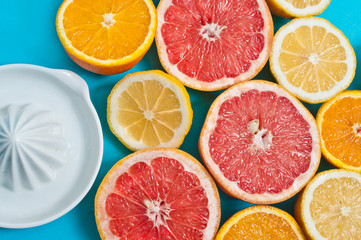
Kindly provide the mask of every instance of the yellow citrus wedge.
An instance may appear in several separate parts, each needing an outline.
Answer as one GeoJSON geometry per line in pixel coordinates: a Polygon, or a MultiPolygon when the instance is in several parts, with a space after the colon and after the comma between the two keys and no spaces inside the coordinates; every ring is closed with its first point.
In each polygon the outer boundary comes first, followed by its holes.
{"type": "Polygon", "coordinates": [[[251,240],[255,239],[290,240],[306,240],[305,236],[294,218],[286,212],[277,208],[268,206],[258,205],[260,206],[255,206],[244,209],[232,216],[220,229],[216,237],[216,240],[227,240],[244,239],[251,240]]]}
{"type": "Polygon", "coordinates": [[[327,8],[331,1],[332,0],[266,0],[269,7],[273,14],[286,18],[291,18],[311,16],[320,14],[327,8]]]}
{"type": "Polygon", "coordinates": [[[110,0],[106,1],[96,0],[92,1],[84,0],[65,0],[58,11],[56,22],[57,32],[61,42],[66,51],[72,60],[82,67],[90,71],[101,74],[117,74],[128,70],[137,64],[150,47],[154,38],[157,25],[157,18],[155,6],[151,0],[132,0],[122,1],[110,0]]]}
{"type": "Polygon", "coordinates": [[[353,171],[336,169],[322,172],[314,177],[299,196],[296,203],[295,211],[295,215],[301,227],[310,239],[340,240],[353,239],[360,239],[361,233],[361,174],[353,171]]]}
{"type": "Polygon", "coordinates": [[[112,132],[117,136],[119,140],[131,150],[138,150],[151,147],[179,147],[182,143],[191,126],[193,114],[189,96],[184,86],[175,78],[159,70],[152,70],[150,71],[132,73],[127,75],[115,85],[108,98],[107,115],[108,123],[112,132]]]}
{"type": "Polygon", "coordinates": [[[330,99],[348,87],[352,81],[355,74],[356,64],[356,57],[353,49],[348,40],[343,33],[326,20],[321,18],[312,17],[295,19],[285,25],[276,33],[270,59],[270,64],[271,72],[279,83],[292,93],[302,100],[309,103],[318,103],[326,101],[330,99]]]}
{"type": "Polygon", "coordinates": [[[321,149],[324,157],[332,164],[337,167],[361,172],[361,91],[352,90],[354,91],[346,91],[336,96],[336,97],[325,103],[320,108],[316,118],[318,126],[320,130],[321,140],[321,149]]]}

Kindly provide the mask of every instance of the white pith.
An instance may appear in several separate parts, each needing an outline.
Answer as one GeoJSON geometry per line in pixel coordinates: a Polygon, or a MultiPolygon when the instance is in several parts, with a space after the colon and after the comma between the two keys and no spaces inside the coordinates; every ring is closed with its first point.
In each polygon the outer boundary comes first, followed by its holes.
{"type": "Polygon", "coordinates": [[[356,124],[352,127],[354,131],[355,135],[361,138],[361,124],[359,123],[356,124]]]}
{"type": "Polygon", "coordinates": [[[167,220],[170,219],[169,214],[171,210],[167,203],[166,202],[164,206],[162,206],[162,201],[156,200],[153,201],[149,200],[145,200],[144,203],[147,208],[147,212],[146,214],[149,218],[150,220],[154,222],[155,226],[158,227],[162,225],[165,225],[167,220]]]}
{"type": "Polygon", "coordinates": [[[331,0],[321,0],[319,4],[313,6],[309,5],[305,8],[297,8],[289,2],[285,0],[276,0],[281,7],[292,15],[300,17],[305,16],[309,16],[314,15],[319,13],[329,5],[331,0]]]}
{"type": "MultiPolygon", "coordinates": [[[[188,127],[192,118],[192,113],[188,111],[187,102],[188,101],[185,97],[183,93],[178,86],[174,83],[166,79],[162,76],[154,73],[148,73],[146,74],[141,74],[129,75],[122,80],[117,85],[116,89],[113,89],[111,96],[109,98],[109,104],[108,108],[111,127],[122,139],[127,145],[137,150],[148,148],[149,146],[140,141],[135,140],[132,136],[128,135],[127,128],[124,128],[119,124],[117,119],[118,101],[119,96],[132,84],[135,82],[142,82],[150,80],[155,80],[162,84],[164,88],[168,88],[174,92],[178,98],[180,105],[179,109],[182,115],[182,120],[180,125],[177,129],[173,129],[174,131],[174,135],[172,139],[167,142],[161,143],[156,147],[178,147],[182,142],[185,136],[188,132],[188,127]]],[[[149,120],[153,119],[154,115],[152,111],[145,111],[144,114],[145,118],[149,120]]]]}
{"type": "MultiPolygon", "coordinates": [[[[225,88],[234,85],[235,83],[251,79],[260,71],[262,67],[267,61],[269,57],[269,53],[271,48],[271,44],[273,37],[273,24],[271,15],[267,6],[263,0],[257,0],[259,7],[259,11],[261,12],[263,19],[268,19],[272,22],[267,24],[267,21],[265,21],[264,29],[260,33],[264,35],[265,39],[264,40],[265,44],[263,49],[260,53],[258,58],[252,62],[251,66],[248,71],[237,76],[233,78],[225,77],[212,82],[204,82],[188,76],[178,70],[177,65],[171,64],[168,57],[167,50],[164,40],[161,33],[161,28],[164,22],[164,15],[168,8],[173,5],[172,1],[168,1],[162,0],[157,8],[158,18],[158,23],[156,35],[155,37],[157,46],[158,54],[163,66],[167,72],[176,77],[185,85],[192,88],[201,90],[206,91],[211,91],[225,88]]],[[[222,26],[221,29],[227,28],[227,26],[222,26]]]]}
{"type": "Polygon", "coordinates": [[[104,20],[105,21],[101,22],[102,26],[106,27],[107,28],[111,27],[109,26],[113,26],[113,25],[116,21],[114,19],[115,14],[111,13],[108,13],[103,15],[104,20]]]}
{"type": "MultiPolygon", "coordinates": [[[[314,17],[308,18],[297,18],[282,27],[276,34],[274,39],[270,61],[270,66],[280,84],[284,86],[289,91],[302,100],[316,103],[323,102],[328,100],[340,92],[347,88],[353,79],[356,67],[356,58],[353,50],[349,42],[342,33],[342,32],[335,27],[325,19],[314,17]],[[336,83],[334,87],[327,91],[323,91],[312,93],[307,92],[300,88],[294,86],[288,81],[279,63],[279,57],[282,50],[282,44],[284,39],[288,34],[293,32],[301,26],[308,26],[311,28],[314,26],[318,26],[333,34],[340,40],[340,44],[344,47],[346,54],[346,61],[344,61],[348,67],[344,79],[336,83]]],[[[311,55],[310,61],[314,64],[317,62],[318,55],[311,55]]]]}
{"type": "Polygon", "coordinates": [[[212,24],[207,24],[201,27],[200,31],[200,35],[205,39],[208,41],[210,41],[214,42],[220,38],[221,31],[227,28],[226,26],[221,26],[215,23],[210,23],[212,24]]]}
{"type": "Polygon", "coordinates": [[[270,131],[269,131],[266,129],[259,129],[259,119],[255,119],[248,123],[248,130],[252,133],[254,134],[253,143],[253,144],[252,148],[255,150],[259,149],[264,150],[266,150],[270,148],[272,144],[272,140],[273,136],[270,131]]]}
{"type": "Polygon", "coordinates": [[[154,117],[154,115],[152,111],[144,111],[144,117],[148,120],[152,120],[154,117]]]}
{"type": "MultiPolygon", "coordinates": [[[[175,159],[183,165],[185,171],[191,172],[197,176],[200,182],[200,184],[206,191],[208,200],[209,218],[206,228],[203,231],[203,239],[205,240],[212,239],[216,233],[220,219],[220,204],[219,195],[215,184],[201,164],[196,164],[187,158],[194,158],[178,149],[153,149],[151,152],[147,151],[140,151],[128,156],[126,161],[117,166],[115,166],[111,169],[112,173],[107,175],[101,185],[103,188],[100,195],[98,191],[95,206],[97,222],[98,226],[107,237],[107,240],[118,240],[119,238],[114,236],[109,227],[109,221],[111,220],[106,213],[105,208],[105,203],[108,195],[114,192],[114,186],[117,179],[121,174],[126,173],[131,166],[139,162],[144,162],[149,165],[154,158],[163,157],[175,159]]],[[[157,210],[157,207],[151,205],[152,203],[147,203],[150,209],[157,210]]]]}
{"type": "Polygon", "coordinates": [[[259,81],[249,81],[251,82],[241,83],[229,89],[220,95],[213,103],[207,116],[200,138],[201,154],[208,169],[217,180],[218,183],[238,198],[254,203],[274,203],[282,201],[285,197],[294,195],[312,178],[318,167],[320,159],[320,144],[318,129],[313,117],[301,103],[281,87],[273,83],[263,84],[259,81]],[[256,88],[259,92],[266,91],[273,91],[279,96],[277,97],[283,96],[290,100],[299,112],[309,124],[310,128],[310,133],[312,137],[312,145],[311,160],[309,168],[306,172],[298,176],[294,181],[290,188],[284,190],[276,194],[266,192],[261,194],[249,194],[238,187],[237,182],[228,180],[223,174],[219,167],[212,159],[208,145],[210,137],[214,130],[217,124],[219,110],[223,102],[236,96],[240,96],[241,92],[245,92],[256,88]]]}
{"type": "Polygon", "coordinates": [[[313,64],[318,64],[319,62],[319,56],[315,53],[311,53],[310,58],[309,56],[309,61],[313,64]]]}
{"type": "MultiPolygon", "coordinates": [[[[316,176],[308,186],[303,194],[303,198],[301,203],[302,215],[303,221],[309,231],[309,232],[314,239],[327,240],[328,239],[320,235],[315,225],[311,215],[310,209],[310,205],[313,198],[314,192],[318,186],[322,185],[326,181],[330,179],[348,178],[352,178],[356,180],[361,183],[361,176],[359,173],[347,170],[341,170],[332,170],[327,173],[326,172],[316,176]]],[[[347,207],[340,210],[343,215],[347,217],[348,211],[347,207]]],[[[334,227],[333,225],[329,227],[334,227]]]]}

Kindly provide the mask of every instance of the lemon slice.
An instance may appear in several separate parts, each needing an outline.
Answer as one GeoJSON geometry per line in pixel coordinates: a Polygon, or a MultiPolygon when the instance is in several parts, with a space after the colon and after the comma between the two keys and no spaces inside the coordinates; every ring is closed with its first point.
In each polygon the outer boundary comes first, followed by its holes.
{"type": "Polygon", "coordinates": [[[343,33],[326,20],[321,18],[310,17],[294,19],[284,26],[276,33],[270,59],[270,67],[272,73],[278,82],[288,90],[302,100],[309,103],[318,103],[326,101],[333,97],[348,87],[352,81],[355,74],[356,64],[356,57],[353,49],[348,40],[343,33]]]}
{"type": "Polygon", "coordinates": [[[320,14],[327,8],[331,1],[332,0],[266,0],[269,7],[273,14],[283,17],[288,18],[303,17],[316,15],[320,14]]]}
{"type": "Polygon", "coordinates": [[[304,231],[308,235],[309,239],[328,239],[333,240],[360,239],[361,233],[361,174],[348,170],[338,170],[333,170],[325,171],[316,175],[306,187],[301,195],[297,199],[295,211],[296,218],[300,224],[304,231]]]}
{"type": "Polygon", "coordinates": [[[124,78],[115,85],[108,98],[107,115],[108,123],[112,132],[117,136],[119,140],[131,150],[138,150],[151,147],[179,147],[182,143],[191,126],[193,114],[189,96],[184,86],[175,78],[161,71],[155,70],[150,71],[139,72],[126,75],[124,78]]]}

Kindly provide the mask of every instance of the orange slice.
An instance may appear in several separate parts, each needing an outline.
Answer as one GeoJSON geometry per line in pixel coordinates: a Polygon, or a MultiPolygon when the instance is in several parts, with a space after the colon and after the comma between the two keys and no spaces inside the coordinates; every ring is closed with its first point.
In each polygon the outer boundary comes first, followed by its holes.
{"type": "Polygon", "coordinates": [[[198,161],[188,154],[180,150],[168,148],[166,149],[158,148],[139,151],[128,156],[118,162],[107,174],[98,189],[95,200],[95,218],[100,235],[103,240],[108,239],[160,240],[164,239],[175,240],[188,239],[207,240],[214,239],[220,222],[220,201],[216,185],[210,175],[198,161]]]}
{"type": "Polygon", "coordinates": [[[325,103],[320,108],[316,118],[318,126],[320,130],[321,140],[321,149],[324,156],[330,163],[337,167],[353,170],[361,172],[361,91],[346,91],[336,96],[336,97],[325,103]]]}
{"type": "Polygon", "coordinates": [[[301,227],[308,236],[308,239],[316,240],[320,239],[333,240],[360,239],[361,233],[361,174],[353,171],[337,169],[321,172],[314,177],[299,196],[296,203],[295,211],[295,215],[301,227]]]}
{"type": "Polygon", "coordinates": [[[63,46],[72,60],[82,67],[90,71],[101,74],[116,74],[126,71],[136,65],[145,54],[151,45],[156,31],[157,20],[155,6],[151,0],[132,0],[122,1],[110,0],[106,1],[98,0],[89,1],[83,0],[65,0],[58,11],[56,22],[58,35],[63,46]]]}
{"type": "Polygon", "coordinates": [[[269,7],[273,14],[283,17],[288,18],[303,17],[316,15],[320,14],[327,8],[331,1],[332,0],[266,0],[269,7]]]}
{"type": "Polygon", "coordinates": [[[247,208],[235,214],[223,225],[216,236],[216,240],[254,239],[291,240],[306,240],[305,236],[294,218],[286,212],[274,207],[260,205],[247,208]]]}
{"type": "Polygon", "coordinates": [[[151,147],[180,147],[191,126],[193,114],[189,96],[184,86],[175,78],[159,70],[148,71],[132,73],[127,75],[115,85],[108,98],[107,117],[111,131],[115,134],[122,143],[132,150],[138,150],[151,147]]]}

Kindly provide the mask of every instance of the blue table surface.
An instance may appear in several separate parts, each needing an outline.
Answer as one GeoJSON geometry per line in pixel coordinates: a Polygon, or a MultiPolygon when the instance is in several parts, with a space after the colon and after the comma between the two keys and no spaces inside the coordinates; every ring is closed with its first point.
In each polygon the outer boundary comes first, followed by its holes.
{"type": "MultiPolygon", "coordinates": [[[[147,54],[133,69],[121,74],[109,76],[103,76],[91,73],[79,67],[66,54],[57,36],[55,25],[56,13],[63,0],[38,0],[34,1],[24,0],[7,1],[0,0],[0,65],[16,63],[25,63],[38,65],[51,68],[71,70],[85,79],[89,86],[91,99],[100,118],[104,137],[104,153],[99,173],[93,186],[83,200],[72,210],[57,220],[41,226],[25,229],[8,229],[0,228],[0,240],[37,239],[100,239],[97,229],[94,216],[94,199],[97,189],[106,173],[119,160],[132,152],[121,144],[109,130],[106,118],[106,105],[107,97],[114,85],[128,73],[144,70],[157,69],[163,70],[158,57],[154,42],[147,54]]],[[[330,6],[319,16],[327,19],[345,34],[354,48],[358,59],[361,54],[361,0],[332,0],[330,6]]],[[[199,134],[209,107],[213,101],[221,92],[202,92],[194,90],[188,88],[194,113],[193,124],[189,133],[185,139],[181,149],[201,160],[197,147],[199,134]]],[[[222,224],[236,212],[252,205],[227,195],[219,189],[221,200],[222,224]]],[[[286,201],[273,205],[288,212],[293,215],[296,196],[286,201]]],[[[359,62],[355,78],[349,89],[361,89],[361,70],[359,62]]],[[[270,73],[269,64],[254,78],[274,81],[270,73]]],[[[289,20],[274,16],[275,31],[289,20]]],[[[313,105],[304,104],[315,116],[321,104],[313,105]]],[[[319,171],[333,168],[322,158],[319,171]]],[[[154,0],[156,7],[159,1],[154,0]]]]}

